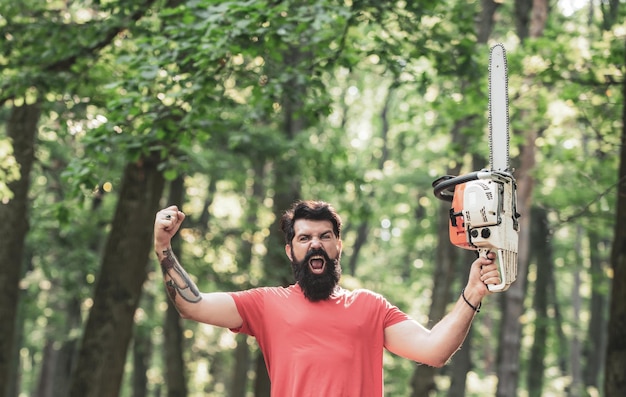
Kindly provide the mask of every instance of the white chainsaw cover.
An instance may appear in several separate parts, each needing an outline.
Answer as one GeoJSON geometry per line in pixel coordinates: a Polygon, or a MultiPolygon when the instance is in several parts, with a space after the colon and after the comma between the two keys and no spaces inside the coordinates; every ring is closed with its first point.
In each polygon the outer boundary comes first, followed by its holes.
{"type": "Polygon", "coordinates": [[[517,219],[514,179],[502,175],[493,173],[487,178],[468,182],[465,187],[463,201],[463,215],[467,238],[470,245],[476,247],[480,253],[485,255],[492,251],[497,253],[502,283],[498,285],[489,286],[491,290],[499,291],[508,289],[509,285],[515,281],[517,273],[518,236],[519,226],[517,219]]]}

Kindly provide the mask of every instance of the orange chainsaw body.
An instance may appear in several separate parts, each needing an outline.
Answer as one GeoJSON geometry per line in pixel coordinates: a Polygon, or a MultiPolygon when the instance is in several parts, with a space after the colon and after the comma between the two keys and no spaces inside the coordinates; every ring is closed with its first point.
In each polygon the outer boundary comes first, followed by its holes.
{"type": "Polygon", "coordinates": [[[468,238],[462,211],[464,207],[463,204],[464,193],[466,182],[455,186],[453,198],[450,213],[449,237],[452,244],[465,249],[474,250],[477,248],[471,245],[468,238]]]}
{"type": "Polygon", "coordinates": [[[458,247],[470,250],[475,250],[484,255],[492,251],[497,253],[502,283],[498,285],[488,285],[491,291],[504,291],[515,281],[517,273],[517,261],[519,225],[515,194],[516,190],[515,181],[511,174],[486,171],[474,174],[477,179],[455,185],[449,219],[449,236],[451,243],[458,247]]]}

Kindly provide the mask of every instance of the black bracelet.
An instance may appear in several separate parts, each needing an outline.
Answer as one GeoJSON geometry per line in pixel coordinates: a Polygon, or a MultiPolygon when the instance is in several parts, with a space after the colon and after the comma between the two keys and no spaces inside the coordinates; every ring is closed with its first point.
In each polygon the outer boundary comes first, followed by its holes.
{"type": "Polygon", "coordinates": [[[470,303],[467,299],[464,294],[465,288],[463,288],[461,295],[464,300],[472,309],[474,311],[479,314],[482,303],[483,302],[479,302],[478,306],[475,306],[470,303]]]}

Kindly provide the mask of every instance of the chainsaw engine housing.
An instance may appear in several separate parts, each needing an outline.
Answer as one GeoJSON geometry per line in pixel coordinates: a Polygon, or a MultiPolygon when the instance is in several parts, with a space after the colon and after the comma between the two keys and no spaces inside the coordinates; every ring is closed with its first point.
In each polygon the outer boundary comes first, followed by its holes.
{"type": "Polygon", "coordinates": [[[480,174],[480,179],[470,181],[455,186],[450,213],[450,241],[456,246],[486,254],[491,251],[496,251],[501,268],[502,285],[492,288],[503,290],[507,289],[509,285],[515,281],[517,270],[517,255],[518,249],[519,215],[516,210],[516,188],[514,179],[505,173],[485,172],[480,174]]]}

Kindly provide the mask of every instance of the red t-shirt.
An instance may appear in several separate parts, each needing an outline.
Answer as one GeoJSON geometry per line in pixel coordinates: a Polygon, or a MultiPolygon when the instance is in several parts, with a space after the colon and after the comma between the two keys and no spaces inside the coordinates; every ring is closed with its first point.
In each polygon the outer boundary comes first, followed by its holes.
{"type": "Polygon", "coordinates": [[[232,331],[255,336],[264,355],[272,387],[272,396],[285,397],[331,396],[336,397],[381,397],[383,393],[383,368],[384,328],[410,318],[378,294],[365,289],[350,291],[342,289],[327,301],[311,302],[305,298],[300,286],[296,284],[285,288],[279,287],[257,288],[231,294],[243,320],[242,326],[232,331]]]}

